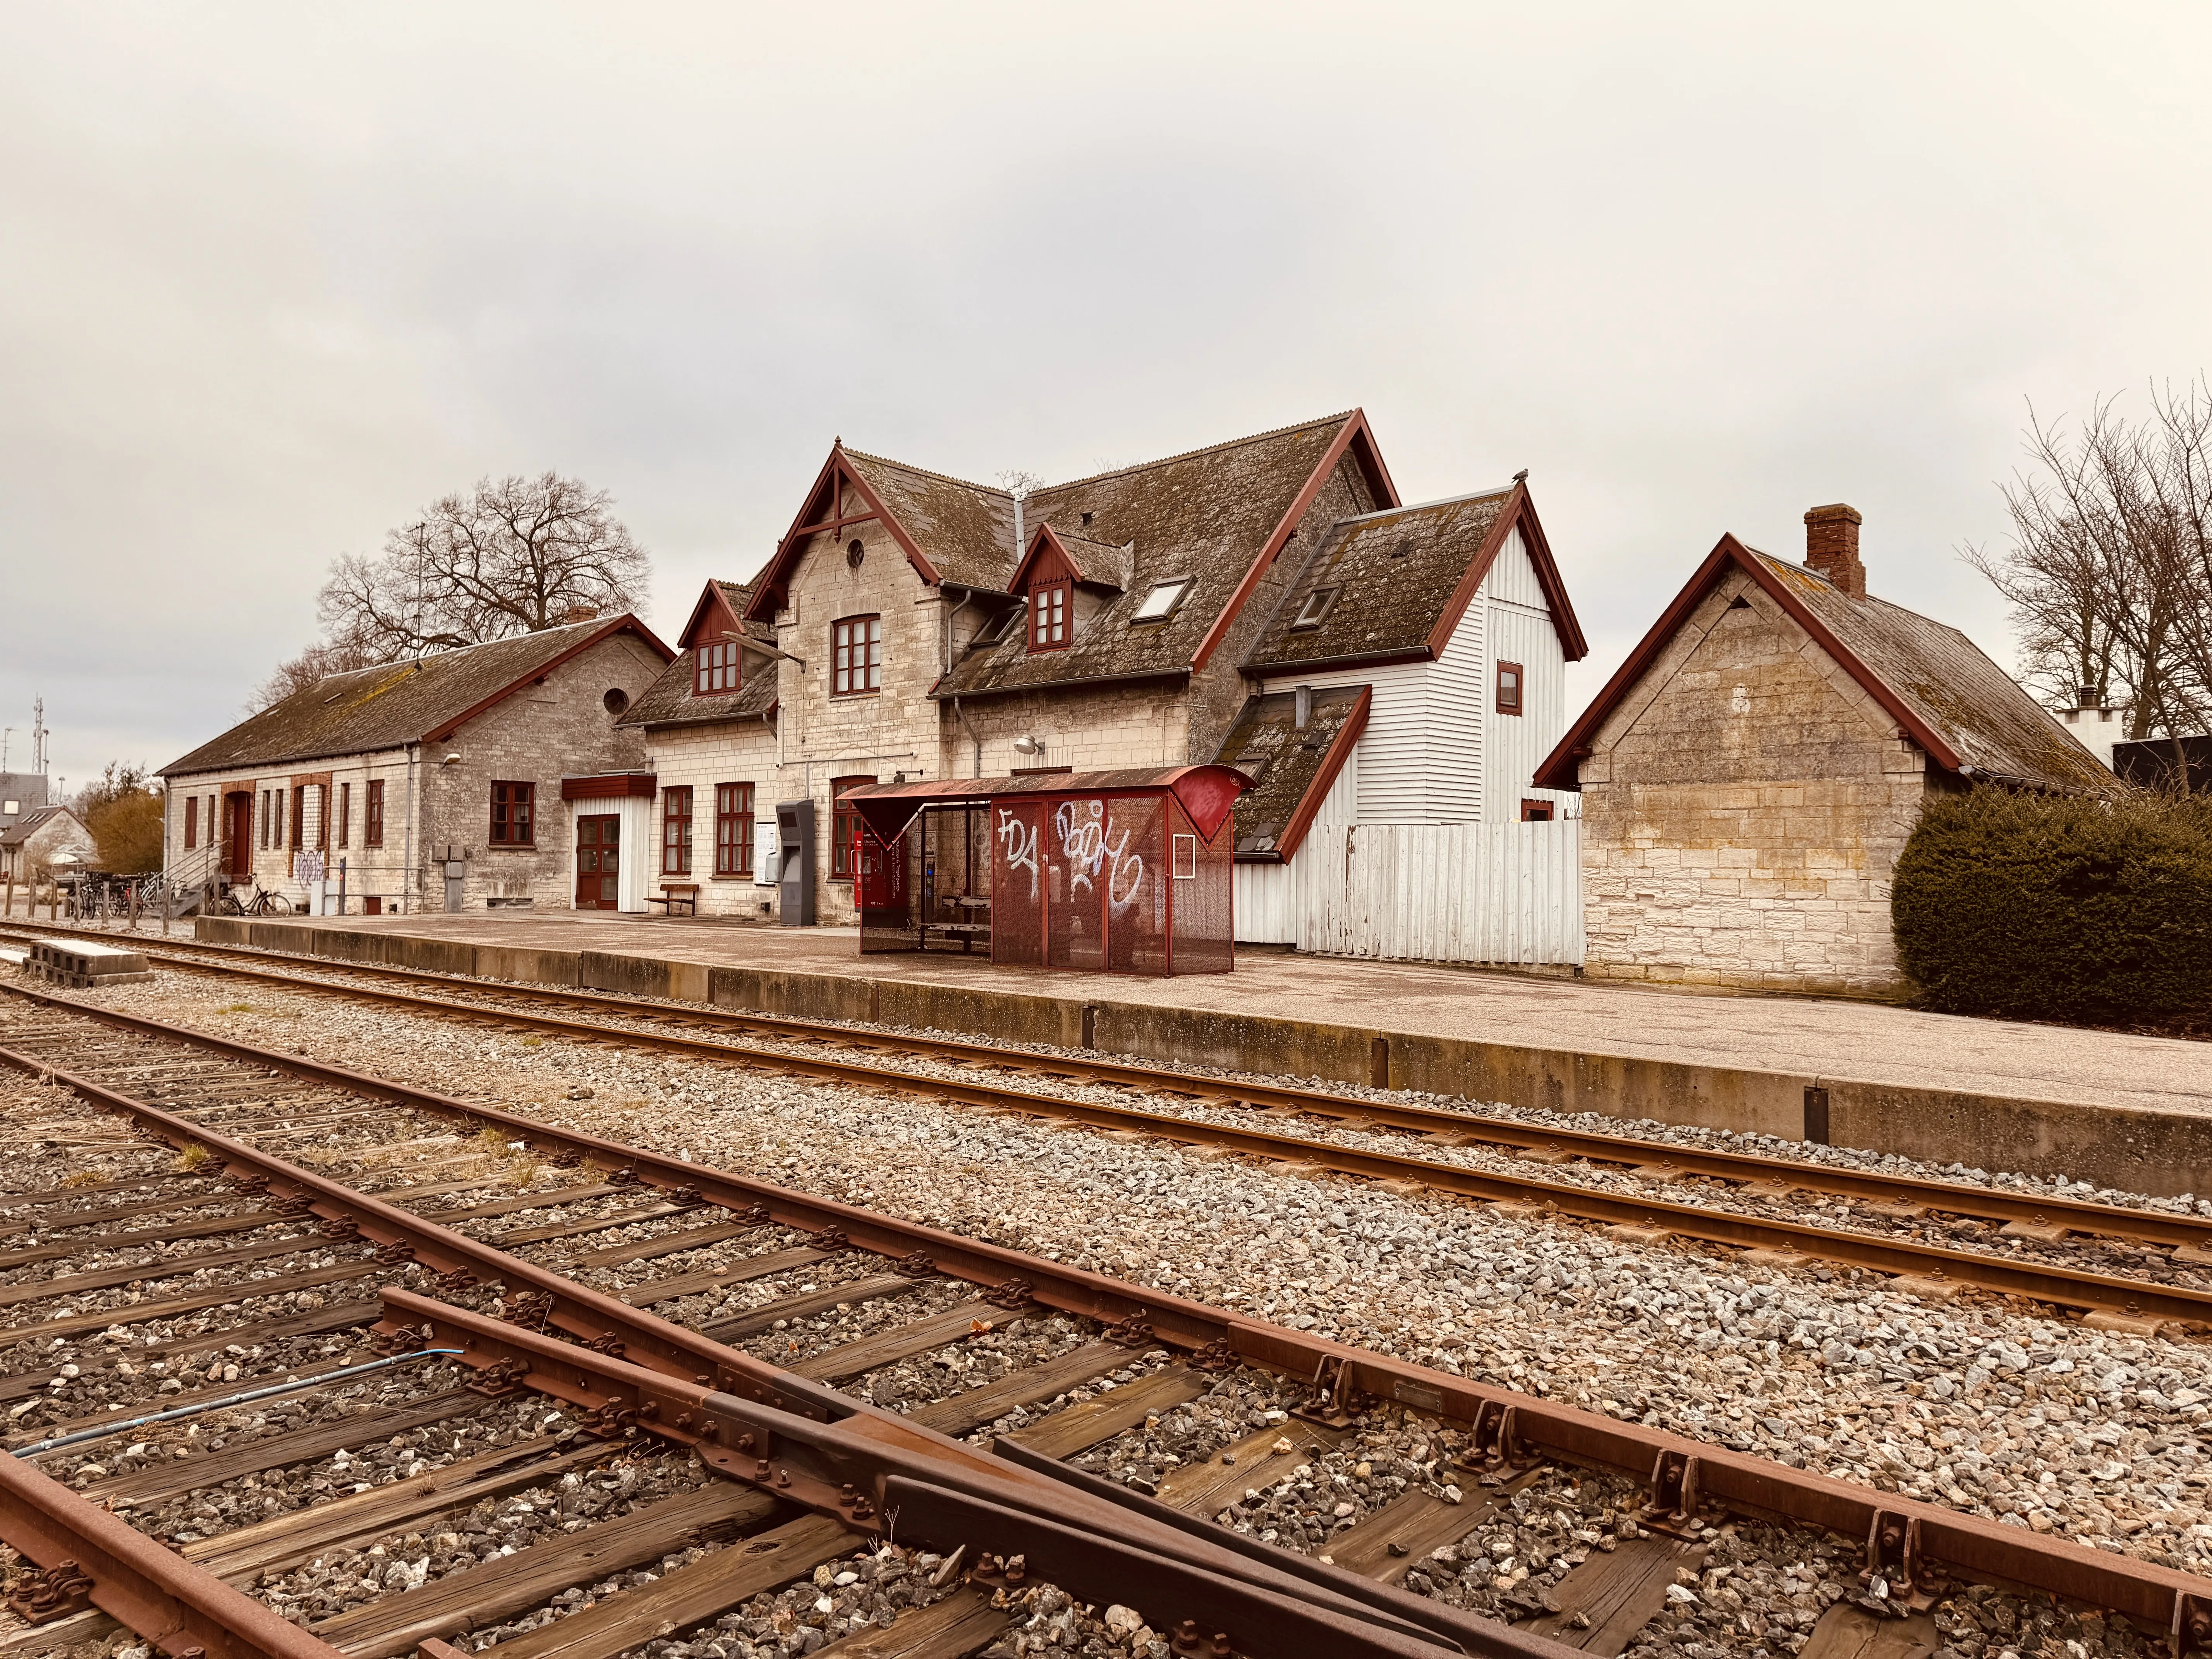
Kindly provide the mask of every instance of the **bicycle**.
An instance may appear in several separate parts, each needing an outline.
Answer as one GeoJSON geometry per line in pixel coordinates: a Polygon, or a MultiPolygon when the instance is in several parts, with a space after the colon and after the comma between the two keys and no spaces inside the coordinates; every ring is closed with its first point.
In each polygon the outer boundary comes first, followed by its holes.
{"type": "Polygon", "coordinates": [[[293,914],[292,902],[282,894],[261,888],[257,882],[252,898],[241,899],[236,889],[226,893],[219,907],[221,914],[241,916],[285,916],[293,914]]]}

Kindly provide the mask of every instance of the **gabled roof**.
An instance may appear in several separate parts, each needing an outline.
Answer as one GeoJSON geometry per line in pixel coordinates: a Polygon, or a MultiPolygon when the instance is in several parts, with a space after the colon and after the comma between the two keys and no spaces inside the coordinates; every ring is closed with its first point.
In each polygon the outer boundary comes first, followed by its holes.
{"type": "Polygon", "coordinates": [[[635,616],[576,623],[424,657],[325,677],[161,769],[167,776],[292,763],[441,740],[465,723],[574,657],[617,635],[633,635],[665,661],[674,655],[635,616]]]}
{"type": "Polygon", "coordinates": [[[1293,857],[1366,726],[1371,704],[1371,687],[1353,685],[1318,689],[1310,694],[1308,721],[1302,729],[1296,725],[1296,692],[1271,693],[1249,699],[1218,754],[1218,763],[1235,767],[1253,781],[1253,787],[1238,799],[1235,809],[1237,857],[1245,861],[1286,862],[1293,857]]]}
{"type": "Polygon", "coordinates": [[[1030,537],[1027,551],[1009,580],[1011,592],[1025,592],[1040,565],[1054,555],[1077,582],[1127,590],[1133,560],[1133,544],[1113,545],[1060,529],[1043,522],[1030,537]]]}
{"type": "Polygon", "coordinates": [[[677,644],[678,651],[693,649],[703,643],[718,642],[724,630],[739,631],[773,645],[773,627],[744,621],[752,592],[750,585],[714,580],[708,581],[678,635],[677,644]]]}
{"type": "Polygon", "coordinates": [[[757,660],[749,672],[740,662],[741,679],[738,691],[722,696],[698,696],[693,653],[702,645],[720,642],[724,633],[733,630],[772,647],[775,632],[771,625],[744,619],[752,590],[750,585],[717,580],[708,582],[679,638],[680,652],[616,724],[624,727],[657,727],[762,717],[774,709],[777,701],[777,676],[772,665],[763,669],[757,660]]]}
{"type": "Polygon", "coordinates": [[[976,695],[1066,683],[1192,672],[1203,666],[1341,459],[1351,459],[1375,498],[1394,505],[1397,495],[1361,413],[1357,410],[1035,491],[1023,502],[1027,520],[1109,546],[1131,544],[1127,579],[1119,596],[1085,621],[1067,648],[1031,654],[1021,630],[963,658],[940,681],[933,696],[976,695]],[[1160,623],[1132,624],[1130,619],[1156,584],[1180,578],[1193,586],[1172,616],[1160,623]]]}
{"type": "Polygon", "coordinates": [[[1732,535],[1724,535],[1640,643],[1534,774],[1536,787],[1578,789],[1578,769],[1597,731],[1654,663],[1712,587],[1735,570],[1745,573],[1875,700],[1939,767],[1962,776],[2067,793],[2111,793],[2111,773],[2033,697],[1960,632],[1885,600],[1845,594],[1813,569],[1749,549],[1732,535]]]}
{"type": "Polygon", "coordinates": [[[64,817],[76,823],[81,832],[89,836],[90,830],[70,807],[61,805],[51,805],[28,809],[7,829],[0,833],[0,846],[18,847],[26,844],[36,832],[55,819],[64,817]]]}
{"type": "Polygon", "coordinates": [[[1588,649],[1523,481],[1502,488],[1414,506],[1393,507],[1339,521],[1318,543],[1244,665],[1252,671],[1308,667],[1326,662],[1432,658],[1440,655],[1516,527],[1520,531],[1567,661],[1579,660],[1588,649]],[[1333,587],[1337,593],[1316,627],[1293,627],[1312,594],[1333,587]]]}

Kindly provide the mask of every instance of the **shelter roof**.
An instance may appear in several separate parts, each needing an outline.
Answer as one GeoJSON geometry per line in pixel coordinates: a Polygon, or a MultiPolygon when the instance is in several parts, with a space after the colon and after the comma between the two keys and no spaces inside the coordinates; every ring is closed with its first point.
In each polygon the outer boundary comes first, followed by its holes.
{"type": "Polygon", "coordinates": [[[1610,681],[1534,774],[1538,787],[1578,789],[1578,764],[1602,723],[1650,667],[1712,586],[1733,571],[1744,571],[1891,715],[1939,767],[1971,780],[2002,782],[2062,793],[2111,793],[2112,775],[2065,727],[1960,631],[1882,599],[1845,593],[1811,568],[1752,549],[1726,534],[1610,681]]]}
{"type": "Polygon", "coordinates": [[[638,618],[623,614],[366,669],[330,675],[252,716],[161,769],[173,776],[374,751],[438,739],[576,655],[620,634],[634,635],[666,662],[674,654],[638,618]]]}
{"type": "Polygon", "coordinates": [[[1200,832],[1210,841],[1231,811],[1235,799],[1251,782],[1243,773],[1224,765],[1127,769],[1077,773],[1045,773],[982,778],[931,780],[862,786],[842,793],[839,800],[854,807],[879,840],[887,843],[903,833],[925,806],[941,804],[993,802],[1014,798],[1128,795],[1167,793],[1174,794],[1200,832]]]}
{"type": "Polygon", "coordinates": [[[1365,727],[1371,704],[1371,687],[1351,684],[1313,690],[1304,727],[1296,724],[1296,692],[1271,693],[1249,699],[1219,750],[1220,763],[1232,765],[1253,780],[1253,787],[1235,803],[1236,854],[1249,861],[1287,861],[1294,855],[1365,727]]]}

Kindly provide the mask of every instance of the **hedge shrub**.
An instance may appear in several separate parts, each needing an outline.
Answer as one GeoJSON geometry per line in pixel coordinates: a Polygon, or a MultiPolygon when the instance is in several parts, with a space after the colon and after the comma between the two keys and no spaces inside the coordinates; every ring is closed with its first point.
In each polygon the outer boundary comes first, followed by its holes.
{"type": "Polygon", "coordinates": [[[2091,1024],[2154,1024],[2212,1011],[2212,801],[2135,795],[2108,802],[2007,793],[1984,787],[1930,801],[1893,874],[1893,923],[1902,968],[1919,985],[1921,1006],[1941,1011],[2091,1024]]]}

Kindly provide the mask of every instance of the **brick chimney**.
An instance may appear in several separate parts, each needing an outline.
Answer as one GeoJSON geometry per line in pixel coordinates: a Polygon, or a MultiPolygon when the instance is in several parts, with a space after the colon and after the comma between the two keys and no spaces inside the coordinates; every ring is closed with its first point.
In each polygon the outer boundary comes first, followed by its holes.
{"type": "Polygon", "coordinates": [[[599,607],[595,605],[578,602],[570,604],[566,610],[564,620],[565,625],[572,625],[596,620],[599,614],[599,607]]]}
{"type": "Polygon", "coordinates": [[[1839,503],[1812,508],[1803,515],[1807,531],[1807,566],[1826,578],[1838,591],[1854,597],[1865,597],[1865,574],[1859,555],[1859,528],[1863,520],[1861,513],[1848,505],[1839,503]]]}

